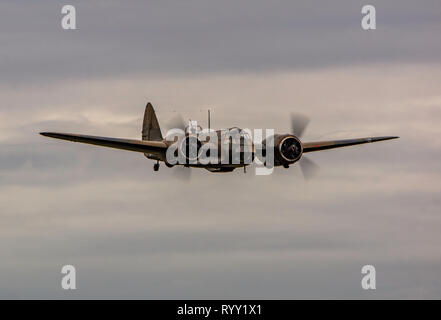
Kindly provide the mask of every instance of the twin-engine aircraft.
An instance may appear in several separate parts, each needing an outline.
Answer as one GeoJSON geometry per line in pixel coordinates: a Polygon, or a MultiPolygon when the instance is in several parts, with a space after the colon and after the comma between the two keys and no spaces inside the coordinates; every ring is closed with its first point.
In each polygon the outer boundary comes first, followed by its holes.
{"type": "Polygon", "coordinates": [[[175,122],[174,129],[169,130],[164,139],[152,104],[148,103],[145,109],[142,131],[142,140],[123,139],[66,133],[46,132],[40,132],[43,136],[101,146],[144,153],[146,157],[156,161],[153,167],[154,171],[159,171],[159,162],[164,162],[167,167],[181,166],[206,169],[212,172],[230,172],[239,167],[245,168],[252,163],[257,162],[266,167],[277,167],[282,166],[286,168],[299,161],[301,169],[306,178],[310,177],[317,166],[310,160],[304,157],[305,153],[381,141],[399,138],[395,136],[369,137],[364,138],[307,142],[302,142],[300,139],[309,121],[305,116],[291,116],[291,133],[280,134],[276,133],[268,136],[259,143],[253,142],[250,132],[236,127],[222,130],[211,130],[210,125],[210,115],[208,119],[208,130],[204,130],[192,121],[187,126],[181,119],[175,122]]]}

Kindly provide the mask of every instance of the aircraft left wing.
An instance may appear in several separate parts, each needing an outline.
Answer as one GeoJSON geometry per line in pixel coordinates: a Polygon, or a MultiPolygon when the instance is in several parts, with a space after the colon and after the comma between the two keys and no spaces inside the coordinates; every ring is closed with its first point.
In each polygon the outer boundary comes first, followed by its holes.
{"type": "Polygon", "coordinates": [[[67,133],[45,132],[40,132],[41,135],[53,138],[95,145],[138,152],[160,154],[166,152],[167,146],[163,141],[146,141],[127,139],[114,138],[94,136],[75,134],[67,133]]]}
{"type": "Polygon", "coordinates": [[[308,142],[303,143],[303,151],[304,153],[329,149],[350,146],[355,145],[375,142],[388,140],[400,138],[396,136],[384,136],[382,137],[370,137],[353,139],[335,140],[326,141],[308,142]]]}

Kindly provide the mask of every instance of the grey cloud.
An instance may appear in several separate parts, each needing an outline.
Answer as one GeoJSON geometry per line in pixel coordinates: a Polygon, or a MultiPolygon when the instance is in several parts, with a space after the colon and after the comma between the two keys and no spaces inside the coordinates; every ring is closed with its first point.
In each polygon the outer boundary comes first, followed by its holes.
{"type": "Polygon", "coordinates": [[[378,29],[373,32],[363,32],[360,27],[362,1],[340,1],[330,4],[319,1],[304,3],[295,3],[291,1],[278,1],[269,3],[265,1],[224,1],[220,2],[192,1],[181,3],[170,1],[155,3],[139,1],[128,4],[116,1],[94,2],[74,1],[78,11],[78,31],[64,32],[60,29],[61,4],[55,1],[40,3],[9,2],[3,5],[0,33],[4,45],[0,67],[2,83],[13,83],[55,81],[60,79],[83,78],[150,73],[203,73],[295,70],[380,62],[439,62],[440,46],[436,35],[440,32],[439,16],[440,4],[436,1],[415,2],[411,1],[374,2],[378,12],[378,29]]]}

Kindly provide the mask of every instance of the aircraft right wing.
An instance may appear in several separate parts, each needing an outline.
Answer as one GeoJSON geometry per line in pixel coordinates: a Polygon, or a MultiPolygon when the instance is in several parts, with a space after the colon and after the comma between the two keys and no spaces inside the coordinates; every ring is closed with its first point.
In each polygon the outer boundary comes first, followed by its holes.
{"type": "Polygon", "coordinates": [[[400,138],[396,136],[384,136],[382,137],[372,137],[352,139],[337,140],[323,141],[311,142],[307,142],[303,143],[303,151],[304,153],[324,150],[349,146],[355,145],[375,142],[400,138]]]}

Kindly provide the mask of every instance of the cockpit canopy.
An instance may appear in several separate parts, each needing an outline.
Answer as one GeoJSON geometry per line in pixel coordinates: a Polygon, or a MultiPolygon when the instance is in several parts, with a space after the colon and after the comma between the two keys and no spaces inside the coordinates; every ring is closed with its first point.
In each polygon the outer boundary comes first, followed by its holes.
{"type": "Polygon", "coordinates": [[[191,120],[190,120],[188,125],[186,126],[184,131],[185,131],[186,134],[199,134],[203,130],[201,126],[197,124],[197,121],[191,120]]]}

